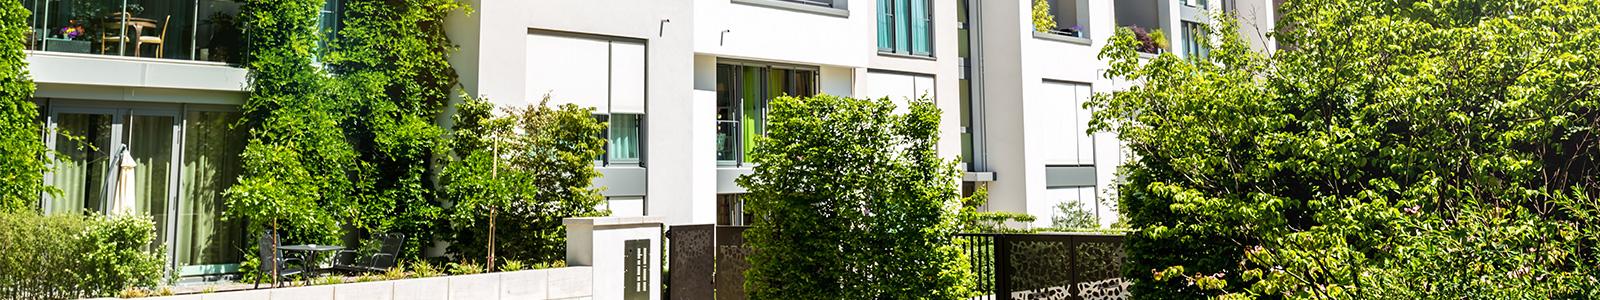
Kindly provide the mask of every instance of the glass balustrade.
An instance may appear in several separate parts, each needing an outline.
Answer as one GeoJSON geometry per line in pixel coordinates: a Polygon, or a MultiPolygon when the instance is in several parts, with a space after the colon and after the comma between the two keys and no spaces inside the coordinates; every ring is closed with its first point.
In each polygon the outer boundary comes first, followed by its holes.
{"type": "Polygon", "coordinates": [[[244,36],[239,25],[238,11],[242,3],[232,0],[20,0],[32,13],[29,19],[31,32],[25,41],[28,50],[38,51],[151,58],[239,63],[244,52],[244,36]]]}

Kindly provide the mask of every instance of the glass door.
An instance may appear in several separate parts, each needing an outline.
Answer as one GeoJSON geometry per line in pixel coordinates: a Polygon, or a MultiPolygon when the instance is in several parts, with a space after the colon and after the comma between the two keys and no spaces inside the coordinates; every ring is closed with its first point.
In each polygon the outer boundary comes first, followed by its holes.
{"type": "Polygon", "coordinates": [[[245,242],[242,223],[237,219],[224,219],[225,205],[223,192],[235,183],[241,169],[239,154],[243,152],[246,134],[233,126],[240,118],[239,113],[224,111],[192,111],[185,112],[179,190],[177,210],[175,247],[170,248],[180,276],[199,276],[238,272],[238,264],[242,259],[245,242]]]}
{"type": "Polygon", "coordinates": [[[155,239],[151,246],[171,249],[174,229],[171,210],[177,201],[177,137],[181,129],[176,109],[146,109],[71,107],[52,107],[50,118],[51,138],[49,142],[63,162],[49,172],[49,183],[63,191],[60,195],[45,198],[44,212],[50,214],[113,214],[120,207],[128,208],[134,213],[151,216],[155,224],[155,239]],[[132,190],[124,194],[118,191],[118,185],[128,185],[132,190]],[[125,161],[134,163],[133,168],[126,170],[121,167],[125,161]]]}
{"type": "Polygon", "coordinates": [[[50,119],[52,133],[50,142],[61,161],[47,177],[51,185],[63,191],[60,195],[46,196],[43,211],[48,214],[81,214],[87,212],[104,212],[109,199],[112,179],[112,156],[114,141],[120,139],[121,122],[116,122],[115,111],[72,111],[56,113],[50,119]]]}

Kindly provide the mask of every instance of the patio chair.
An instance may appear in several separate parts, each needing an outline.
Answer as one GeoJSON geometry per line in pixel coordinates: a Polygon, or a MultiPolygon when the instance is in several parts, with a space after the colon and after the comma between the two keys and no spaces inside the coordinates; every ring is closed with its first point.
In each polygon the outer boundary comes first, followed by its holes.
{"type": "MultiPolygon", "coordinates": [[[[280,251],[276,251],[278,242],[273,231],[264,232],[258,241],[260,263],[259,270],[264,276],[273,276],[270,283],[272,287],[278,287],[283,285],[283,280],[289,276],[296,275],[304,273],[305,262],[297,258],[283,258],[280,251]],[[301,268],[289,268],[290,263],[297,263],[301,268]],[[278,274],[275,276],[272,275],[274,264],[278,269],[278,274]]],[[[254,284],[254,288],[258,288],[261,281],[261,277],[257,277],[254,284]]]]}
{"type": "Polygon", "coordinates": [[[382,243],[379,251],[364,259],[358,259],[359,253],[352,250],[346,250],[337,252],[333,269],[353,273],[369,273],[385,271],[396,266],[397,258],[404,243],[404,234],[397,233],[381,234],[382,243]]]}

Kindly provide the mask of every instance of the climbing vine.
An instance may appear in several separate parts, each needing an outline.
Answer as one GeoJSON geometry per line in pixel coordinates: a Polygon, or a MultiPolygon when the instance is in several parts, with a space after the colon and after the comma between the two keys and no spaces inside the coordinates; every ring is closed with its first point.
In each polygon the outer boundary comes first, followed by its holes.
{"type": "Polygon", "coordinates": [[[34,86],[28,73],[24,50],[24,37],[29,36],[27,22],[30,12],[17,1],[0,2],[0,212],[32,210],[36,208],[39,195],[50,188],[43,184],[43,174],[48,166],[44,160],[46,149],[40,136],[41,129],[36,105],[31,101],[34,91],[34,86]]]}

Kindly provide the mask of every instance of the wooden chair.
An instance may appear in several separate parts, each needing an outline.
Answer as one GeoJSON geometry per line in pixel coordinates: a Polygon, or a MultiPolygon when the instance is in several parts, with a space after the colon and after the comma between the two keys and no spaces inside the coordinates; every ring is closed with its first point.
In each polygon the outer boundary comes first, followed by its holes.
{"type": "Polygon", "coordinates": [[[170,15],[168,15],[159,26],[161,28],[159,36],[144,36],[142,35],[138,37],[135,56],[139,56],[138,53],[142,51],[144,45],[149,44],[153,44],[157,47],[156,52],[152,57],[160,58],[164,53],[164,42],[167,30],[170,23],[170,15]]]}
{"type": "Polygon", "coordinates": [[[118,18],[109,18],[104,20],[100,25],[100,53],[105,55],[110,44],[114,44],[121,46],[124,42],[128,41],[123,34],[126,28],[124,28],[125,23],[118,18]]]}

